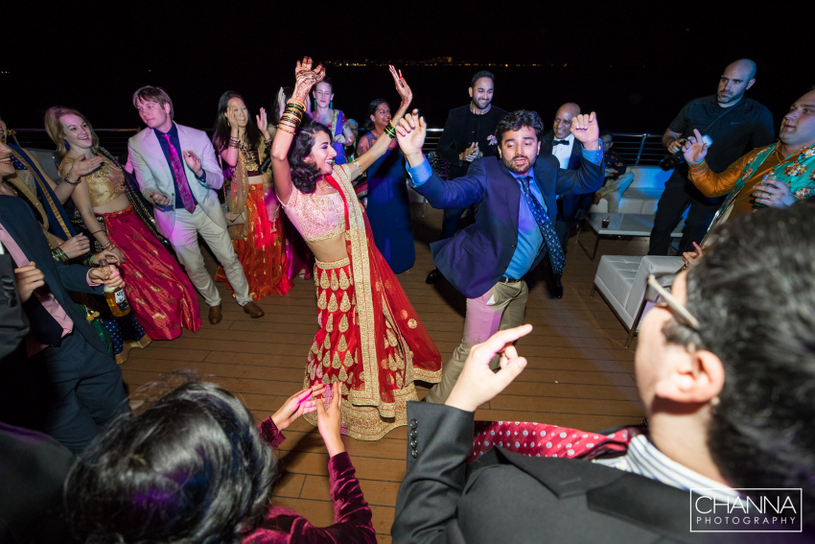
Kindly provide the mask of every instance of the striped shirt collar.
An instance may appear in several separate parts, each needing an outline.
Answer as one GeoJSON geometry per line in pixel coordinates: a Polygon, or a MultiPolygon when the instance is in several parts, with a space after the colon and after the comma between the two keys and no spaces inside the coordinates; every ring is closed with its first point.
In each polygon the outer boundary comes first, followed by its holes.
{"type": "Polygon", "coordinates": [[[685,490],[696,489],[707,489],[706,494],[723,501],[740,495],[737,491],[690,469],[671,459],[664,454],[643,434],[636,434],[630,441],[626,455],[608,459],[595,459],[594,462],[643,476],[673,487],[685,490]]]}

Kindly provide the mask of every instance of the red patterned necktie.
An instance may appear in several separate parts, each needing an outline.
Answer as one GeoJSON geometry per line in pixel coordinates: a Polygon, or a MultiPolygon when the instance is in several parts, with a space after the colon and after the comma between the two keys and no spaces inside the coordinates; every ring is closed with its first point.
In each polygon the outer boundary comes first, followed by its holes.
{"type": "Polygon", "coordinates": [[[626,428],[607,435],[551,425],[527,422],[483,421],[475,421],[473,448],[467,460],[468,464],[473,462],[495,445],[509,451],[533,457],[552,457],[579,458],[589,460],[611,452],[622,453],[626,452],[632,436],[632,428],[626,428]]]}
{"type": "Polygon", "coordinates": [[[173,173],[181,200],[184,207],[189,213],[193,213],[196,206],[187,179],[186,174],[177,151],[171,142],[169,133],[160,135],[165,139],[168,145],[169,149],[170,162],[173,173]]]}

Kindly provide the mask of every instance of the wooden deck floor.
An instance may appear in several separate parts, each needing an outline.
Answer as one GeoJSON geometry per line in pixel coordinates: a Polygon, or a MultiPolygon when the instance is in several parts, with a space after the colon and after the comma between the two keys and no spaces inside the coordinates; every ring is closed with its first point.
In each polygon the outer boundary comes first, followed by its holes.
{"type": "MultiPolygon", "coordinates": [[[[588,298],[597,264],[601,254],[644,255],[648,248],[643,238],[630,241],[602,240],[596,260],[592,263],[570,238],[564,280],[565,296],[560,300],[550,300],[544,284],[531,288],[526,316],[535,329],[517,344],[520,353],[529,359],[527,370],[502,394],[476,412],[476,420],[536,421],[590,430],[640,422],[643,416],[637,400],[633,371],[633,349],[624,349],[625,330],[601,297],[588,298]]],[[[312,281],[299,279],[288,296],[266,298],[260,303],[267,315],[259,321],[248,318],[220,285],[224,302],[224,319],[217,327],[207,323],[207,305],[199,298],[204,328],[194,334],[187,331],[175,341],[156,341],[143,350],[134,350],[122,368],[125,381],[131,391],[169,371],[189,368],[240,396],[259,421],[277,409],[284,399],[301,387],[307,351],[317,330],[315,293],[312,281]]],[[[413,206],[417,258],[414,268],[398,277],[446,361],[460,340],[463,329],[464,298],[448,285],[426,286],[424,279],[433,266],[428,244],[438,236],[442,213],[429,207],[425,219],[418,204],[413,206]]],[[[284,472],[276,485],[275,502],[298,511],[316,525],[330,525],[333,521],[327,474],[327,454],[317,431],[301,419],[285,432],[287,438],[278,454],[284,472]]],[[[372,508],[375,527],[381,542],[389,542],[398,487],[405,473],[406,431],[402,426],[377,443],[345,439],[365,495],[372,508]]],[[[586,233],[586,242],[593,242],[592,233],[586,233]]],[[[212,273],[215,264],[207,257],[212,273]]]]}

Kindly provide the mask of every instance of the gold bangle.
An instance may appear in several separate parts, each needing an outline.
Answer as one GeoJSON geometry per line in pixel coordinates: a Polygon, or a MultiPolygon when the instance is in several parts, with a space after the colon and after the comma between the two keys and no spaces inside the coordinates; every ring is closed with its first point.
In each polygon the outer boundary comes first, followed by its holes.
{"type": "Polygon", "coordinates": [[[281,124],[278,125],[278,130],[288,133],[294,136],[295,135],[295,131],[290,128],[281,124]]]}
{"type": "Polygon", "coordinates": [[[388,126],[387,124],[383,132],[387,135],[392,139],[396,139],[397,134],[396,133],[395,127],[393,125],[391,121],[389,121],[388,126]]]}

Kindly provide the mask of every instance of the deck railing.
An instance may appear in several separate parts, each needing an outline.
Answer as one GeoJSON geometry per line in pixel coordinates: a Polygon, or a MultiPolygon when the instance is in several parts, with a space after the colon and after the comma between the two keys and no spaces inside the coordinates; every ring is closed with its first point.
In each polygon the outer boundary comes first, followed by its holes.
{"type": "MultiPolygon", "coordinates": [[[[644,133],[613,133],[614,139],[614,148],[627,165],[656,165],[666,152],[661,143],[661,135],[644,133]]],[[[129,128],[106,129],[95,129],[104,147],[117,157],[123,157],[127,151],[127,140],[140,130],[135,128],[129,128]]],[[[49,150],[53,149],[53,144],[43,129],[29,128],[15,129],[12,139],[19,145],[23,147],[49,150]]],[[[428,128],[424,149],[426,153],[434,150],[443,130],[439,128],[428,128]]]]}

